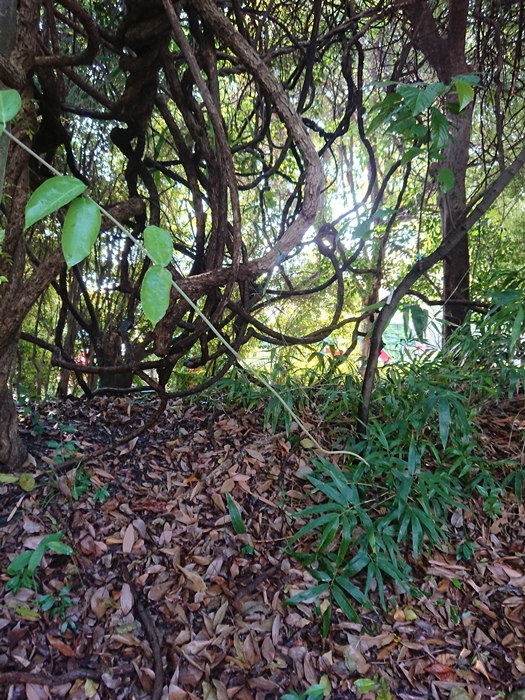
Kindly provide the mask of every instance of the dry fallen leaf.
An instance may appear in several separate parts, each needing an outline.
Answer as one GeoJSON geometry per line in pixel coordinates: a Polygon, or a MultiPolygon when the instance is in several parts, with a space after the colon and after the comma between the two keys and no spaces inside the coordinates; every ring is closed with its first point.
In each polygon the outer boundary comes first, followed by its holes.
{"type": "Polygon", "coordinates": [[[124,536],[122,544],[122,549],[123,553],[128,554],[132,552],[133,546],[135,542],[135,530],[131,522],[127,527],[124,536]]]}

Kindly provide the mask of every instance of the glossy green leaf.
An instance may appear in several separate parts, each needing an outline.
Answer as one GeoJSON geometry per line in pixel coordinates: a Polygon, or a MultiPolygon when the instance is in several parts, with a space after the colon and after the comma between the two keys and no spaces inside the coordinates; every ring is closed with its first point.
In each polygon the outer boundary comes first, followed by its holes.
{"type": "Polygon", "coordinates": [[[226,497],[227,505],[233,528],[236,534],[246,534],[246,529],[243,520],[238,507],[235,501],[232,496],[228,493],[226,493],[226,497]]]}
{"type": "Polygon", "coordinates": [[[441,168],[437,175],[437,179],[441,186],[442,193],[447,193],[454,187],[455,181],[455,177],[453,171],[449,168],[441,168]]]}
{"type": "Polygon", "coordinates": [[[31,196],[26,206],[25,215],[25,228],[27,228],[48,215],[56,211],[70,202],[86,190],[87,186],[79,180],[71,176],[55,176],[45,181],[31,196]]]}
{"type": "Polygon", "coordinates": [[[71,267],[86,258],[91,252],[100,230],[101,220],[101,214],[99,208],[93,200],[79,197],[72,201],[65,218],[62,235],[62,249],[67,265],[71,267]]]}
{"type": "Polygon", "coordinates": [[[21,107],[22,101],[18,91],[11,89],[10,89],[0,91],[0,123],[5,124],[15,117],[21,107]]]}
{"type": "Polygon", "coordinates": [[[172,281],[171,275],[166,268],[159,266],[153,266],[147,271],[142,284],[141,293],[141,301],[144,313],[153,325],[156,325],[160,319],[164,316],[168,308],[172,281]]]}
{"type": "Polygon", "coordinates": [[[456,90],[458,97],[459,106],[460,112],[473,101],[474,97],[474,90],[471,84],[464,79],[465,76],[451,78],[456,90]]]}
{"type": "Polygon", "coordinates": [[[157,226],[151,225],[146,228],[143,233],[144,239],[144,244],[148,254],[155,264],[165,267],[171,262],[173,254],[173,244],[171,236],[169,232],[157,226]]]}

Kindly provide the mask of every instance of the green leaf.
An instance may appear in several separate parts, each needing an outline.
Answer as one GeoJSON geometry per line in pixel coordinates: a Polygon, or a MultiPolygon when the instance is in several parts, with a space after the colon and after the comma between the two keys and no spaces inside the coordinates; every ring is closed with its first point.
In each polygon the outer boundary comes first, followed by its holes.
{"type": "Polygon", "coordinates": [[[33,490],[36,486],[36,482],[35,478],[32,474],[26,473],[20,474],[19,482],[20,486],[24,491],[29,492],[33,490]]]}
{"type": "Polygon", "coordinates": [[[348,601],[346,593],[342,589],[336,585],[334,585],[332,590],[332,594],[335,601],[349,621],[359,623],[360,619],[350,603],[348,601]]]}
{"type": "Polygon", "coordinates": [[[46,550],[46,546],[41,541],[37,548],[32,553],[27,566],[28,571],[31,575],[36,570],[40,563],[44,555],[46,550]]]}
{"type": "Polygon", "coordinates": [[[0,91],[0,121],[3,125],[15,117],[21,107],[22,101],[18,91],[11,89],[10,89],[0,91]]]}
{"type": "Polygon", "coordinates": [[[349,507],[349,502],[345,495],[344,495],[330,484],[322,481],[310,475],[307,475],[308,480],[320,491],[326,495],[330,500],[336,503],[345,508],[349,507]]]}
{"type": "Polygon", "coordinates": [[[18,482],[18,477],[14,475],[10,474],[8,474],[0,473],[0,483],[14,483],[18,482]]]}
{"type": "Polygon", "coordinates": [[[372,691],[375,689],[376,685],[375,681],[371,679],[362,678],[354,681],[353,684],[361,693],[364,693],[372,691]]]}
{"type": "Polygon", "coordinates": [[[288,599],[283,602],[288,605],[293,605],[307,601],[310,601],[316,598],[323,593],[327,592],[329,589],[329,583],[323,583],[304,590],[288,599]]]}
{"type": "Polygon", "coordinates": [[[99,208],[93,200],[79,197],[72,201],[65,218],[62,235],[62,249],[67,265],[71,267],[85,259],[91,252],[100,230],[101,220],[101,214],[99,208]]]}
{"type": "Polygon", "coordinates": [[[369,124],[367,132],[370,134],[380,126],[385,123],[388,119],[399,107],[401,103],[401,98],[399,94],[395,92],[391,93],[388,93],[383,100],[372,107],[369,113],[370,115],[377,112],[369,124]]]}
{"type": "Polygon", "coordinates": [[[411,513],[412,536],[413,554],[415,561],[420,557],[422,552],[423,536],[423,531],[421,523],[418,517],[418,512],[417,510],[411,513]]]}
{"type": "Polygon", "coordinates": [[[450,138],[450,121],[444,116],[445,115],[433,106],[431,109],[431,135],[434,146],[440,150],[447,144],[450,138]]]}
{"type": "Polygon", "coordinates": [[[400,164],[402,166],[409,162],[410,162],[420,155],[426,151],[418,147],[410,147],[406,152],[401,159],[400,164]]]}
{"type": "Polygon", "coordinates": [[[37,188],[30,198],[26,206],[25,215],[25,227],[26,229],[49,214],[54,212],[70,202],[87,189],[86,185],[78,179],[71,176],[56,176],[47,180],[37,188]]]}
{"type": "Polygon", "coordinates": [[[439,421],[439,432],[443,447],[446,448],[449,435],[451,418],[449,401],[447,396],[440,397],[437,405],[439,421]]]}
{"type": "Polygon", "coordinates": [[[469,104],[473,101],[474,97],[474,90],[471,84],[464,79],[465,76],[451,78],[455,87],[458,96],[459,106],[460,112],[469,104]]]}
{"type": "Polygon", "coordinates": [[[524,318],[524,307],[520,306],[518,310],[512,327],[510,340],[509,345],[509,355],[512,357],[518,341],[521,334],[522,334],[522,330],[524,318]]]}
{"type": "Polygon", "coordinates": [[[342,576],[337,576],[336,581],[337,585],[347,593],[353,597],[357,602],[366,607],[373,610],[373,605],[365,594],[354,584],[346,578],[342,576]]]}
{"type": "Polygon", "coordinates": [[[52,541],[47,544],[47,548],[57,553],[65,555],[73,555],[73,550],[70,546],[63,542],[57,541],[52,541]]]}
{"type": "Polygon", "coordinates": [[[399,85],[398,91],[411,111],[413,116],[417,116],[428,109],[432,104],[438,95],[446,90],[446,87],[443,83],[438,82],[427,85],[424,89],[413,85],[399,85]]]}
{"type": "Polygon", "coordinates": [[[351,538],[354,526],[346,515],[342,515],[341,520],[341,539],[337,554],[336,566],[338,569],[344,560],[349,548],[351,542],[351,538]]]}
{"type": "Polygon", "coordinates": [[[153,325],[156,325],[160,319],[164,316],[168,308],[169,304],[170,293],[172,285],[172,278],[170,273],[166,268],[155,265],[146,272],[142,285],[141,292],[141,301],[144,313],[153,325]]]}
{"type": "Polygon", "coordinates": [[[362,239],[367,240],[370,236],[372,224],[373,223],[371,219],[367,219],[357,224],[352,233],[352,237],[356,239],[362,239]]]}
{"type": "Polygon", "coordinates": [[[233,528],[236,534],[246,534],[246,529],[243,520],[238,507],[235,501],[229,493],[226,493],[226,498],[228,510],[230,515],[233,528]]]}
{"type": "Polygon", "coordinates": [[[173,254],[173,244],[171,236],[169,232],[157,226],[151,225],[146,228],[143,233],[144,239],[144,244],[148,254],[155,264],[165,267],[171,262],[173,254]]]}
{"type": "Polygon", "coordinates": [[[9,565],[6,570],[7,574],[12,575],[19,574],[27,568],[29,561],[33,553],[32,551],[24,551],[15,558],[9,565]]]}
{"type": "Polygon", "coordinates": [[[454,187],[455,181],[455,177],[453,171],[449,168],[441,168],[437,174],[437,179],[441,186],[442,193],[447,193],[454,187]]]}
{"type": "Polygon", "coordinates": [[[340,522],[338,514],[328,522],[324,528],[320,541],[317,548],[318,552],[322,552],[333,542],[336,535],[339,529],[340,522]]]}
{"type": "Polygon", "coordinates": [[[429,315],[428,310],[422,308],[417,304],[412,304],[411,307],[411,316],[416,336],[419,341],[424,341],[424,337],[428,324],[429,315]]]}

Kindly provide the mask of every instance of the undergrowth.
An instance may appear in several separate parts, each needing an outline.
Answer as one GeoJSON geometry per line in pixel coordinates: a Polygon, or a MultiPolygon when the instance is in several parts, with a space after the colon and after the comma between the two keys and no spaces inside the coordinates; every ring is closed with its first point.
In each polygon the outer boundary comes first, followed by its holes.
{"type": "MultiPolygon", "coordinates": [[[[472,317],[464,330],[455,334],[440,354],[424,355],[409,362],[386,365],[377,378],[371,421],[365,439],[356,438],[354,415],[359,395],[359,375],[342,373],[335,362],[298,373],[282,359],[266,376],[291,408],[330,427],[335,449],[349,449],[364,459],[337,464],[315,453],[311,458],[312,473],[307,476],[311,487],[306,494],[312,504],[293,514],[299,528],[287,549],[309,569],[317,584],[287,600],[290,605],[314,599],[322,616],[324,632],[328,632],[333,606],[339,607],[350,620],[358,621],[361,608],[373,608],[370,593],[376,591],[381,607],[386,611],[392,583],[416,594],[411,587],[411,565],[437,548],[468,560],[476,550],[466,527],[459,530],[451,526],[451,515],[478,505],[494,520],[502,514],[502,499],[512,492],[521,504],[525,471],[515,462],[489,463],[481,442],[478,415],[489,403],[512,397],[522,390],[525,382],[521,342],[525,327],[525,293],[510,289],[491,295],[492,309],[483,317],[472,317]]],[[[281,422],[289,432],[291,420],[286,411],[264,387],[259,388],[240,370],[222,380],[219,387],[223,400],[242,403],[248,410],[261,402],[265,405],[265,421],[274,432],[281,422]]]]}

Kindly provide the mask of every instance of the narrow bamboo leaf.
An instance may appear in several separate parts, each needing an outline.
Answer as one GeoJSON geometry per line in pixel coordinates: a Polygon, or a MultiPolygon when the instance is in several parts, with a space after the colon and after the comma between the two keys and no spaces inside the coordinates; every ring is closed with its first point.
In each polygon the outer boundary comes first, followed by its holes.
{"type": "Polygon", "coordinates": [[[522,332],[523,323],[524,319],[524,307],[520,306],[518,310],[512,327],[510,340],[509,347],[509,354],[512,358],[519,338],[522,332]]]}
{"type": "Polygon", "coordinates": [[[347,595],[341,588],[336,585],[334,585],[332,589],[332,595],[337,604],[350,622],[360,623],[359,618],[352,606],[347,599],[347,595]]]}
{"type": "Polygon", "coordinates": [[[144,244],[149,255],[156,265],[165,267],[171,262],[173,254],[173,244],[171,236],[169,232],[157,226],[151,225],[146,228],[143,233],[144,239],[144,244]]]}
{"type": "Polygon", "coordinates": [[[441,186],[442,193],[447,193],[454,187],[455,181],[455,177],[453,171],[449,168],[441,168],[437,174],[437,179],[441,186]]]}
{"type": "Polygon", "coordinates": [[[288,605],[293,605],[307,601],[313,600],[322,594],[329,590],[329,583],[323,583],[305,590],[285,600],[284,603],[288,605]]]}
{"type": "Polygon", "coordinates": [[[27,228],[48,215],[56,211],[70,202],[87,189],[86,185],[78,179],[71,176],[56,176],[45,181],[31,196],[26,206],[25,215],[25,228],[27,228]]]}
{"type": "Polygon", "coordinates": [[[463,79],[466,76],[458,77],[460,76],[452,78],[452,81],[455,87],[457,92],[460,111],[462,111],[474,98],[474,90],[471,84],[463,79]]]}
{"type": "Polygon", "coordinates": [[[428,324],[429,315],[428,310],[422,308],[417,304],[413,304],[410,308],[412,321],[416,335],[419,341],[424,341],[424,335],[427,328],[428,324]]]}
{"type": "Polygon", "coordinates": [[[141,301],[144,313],[153,325],[156,325],[160,319],[164,316],[169,305],[169,301],[172,282],[172,276],[166,268],[158,266],[152,266],[146,273],[142,284],[141,293],[141,301]]]}
{"type": "Polygon", "coordinates": [[[290,545],[294,543],[306,534],[311,531],[322,526],[333,518],[333,513],[327,513],[313,520],[312,520],[301,528],[291,539],[289,543],[290,545]]]}
{"type": "Polygon", "coordinates": [[[79,197],[72,201],[65,218],[62,235],[62,249],[67,265],[71,267],[86,258],[91,252],[100,230],[101,220],[100,210],[93,200],[79,197]]]}
{"type": "Polygon", "coordinates": [[[417,447],[415,439],[412,436],[411,442],[409,447],[408,460],[408,469],[409,473],[413,476],[418,470],[420,463],[420,456],[419,451],[417,447]]]}
{"type": "Polygon", "coordinates": [[[330,500],[346,508],[350,505],[346,497],[330,484],[324,482],[310,475],[307,475],[308,480],[320,491],[326,495],[330,500]]]}
{"type": "Polygon", "coordinates": [[[439,432],[443,447],[445,448],[447,444],[449,435],[451,418],[449,401],[447,396],[441,396],[438,402],[439,432]]]}
{"type": "Polygon", "coordinates": [[[370,557],[364,549],[360,549],[357,553],[348,564],[347,564],[341,574],[347,578],[351,578],[357,574],[370,564],[370,557]]]}
{"type": "Polygon", "coordinates": [[[5,124],[15,117],[21,107],[22,101],[18,91],[11,89],[10,89],[0,91],[0,123],[5,124]]]}
{"type": "Polygon", "coordinates": [[[232,496],[228,493],[226,493],[226,498],[228,510],[231,518],[232,526],[236,534],[246,534],[246,529],[243,520],[238,507],[235,501],[232,496]]]}
{"type": "Polygon", "coordinates": [[[318,547],[318,552],[322,552],[333,542],[336,535],[339,529],[340,520],[337,514],[332,520],[328,522],[324,528],[318,547]]]}
{"type": "Polygon", "coordinates": [[[346,591],[350,595],[359,603],[373,610],[373,605],[365,594],[354,584],[346,578],[342,576],[337,576],[336,581],[337,585],[346,591]]]}
{"type": "Polygon", "coordinates": [[[423,537],[423,531],[421,523],[417,516],[417,512],[412,512],[411,518],[412,532],[412,537],[413,555],[415,560],[417,561],[421,555],[422,551],[423,537]]]}
{"type": "Polygon", "coordinates": [[[354,524],[350,522],[349,518],[345,514],[341,518],[341,539],[337,554],[336,567],[339,568],[344,560],[348,551],[351,541],[354,524]]]}

